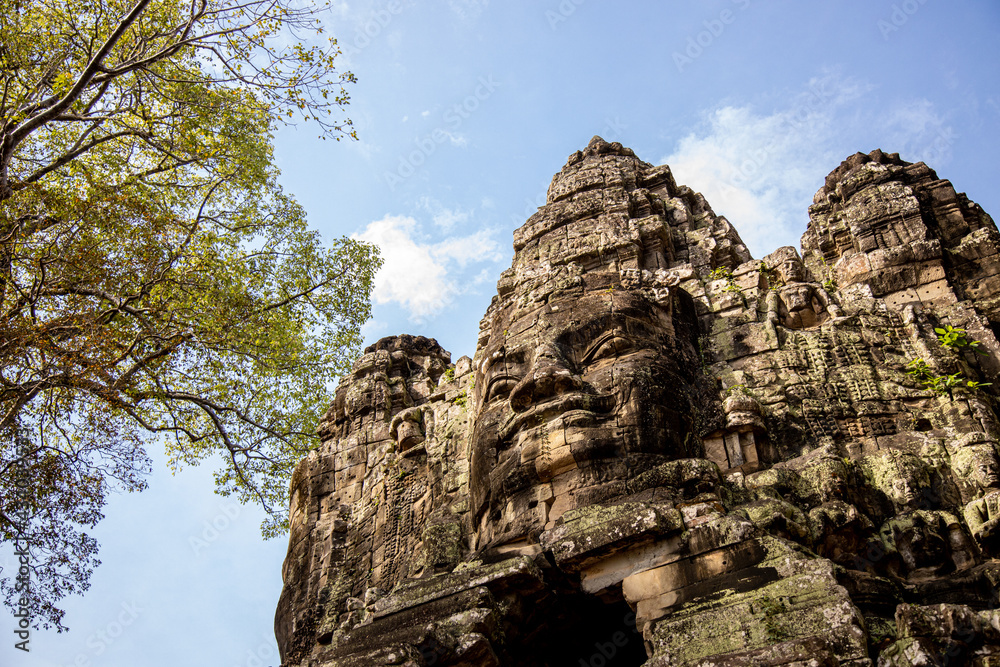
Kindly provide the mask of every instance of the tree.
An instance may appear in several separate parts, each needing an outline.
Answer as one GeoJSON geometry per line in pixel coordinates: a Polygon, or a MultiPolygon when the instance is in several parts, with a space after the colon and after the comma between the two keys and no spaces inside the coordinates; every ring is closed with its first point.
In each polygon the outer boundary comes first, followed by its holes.
{"type": "MultiPolygon", "coordinates": [[[[261,504],[270,515],[262,527],[265,537],[280,534],[286,524],[287,486],[292,468],[311,446],[330,380],[346,371],[360,344],[360,326],[370,315],[370,292],[379,261],[375,248],[343,237],[328,247],[306,226],[303,210],[278,185],[271,144],[276,123],[313,120],[324,137],[354,136],[349,119],[338,117],[349,99],[345,88],[355,77],[335,68],[336,40],[323,40],[319,10],[286,0],[10,0],[0,19],[0,541],[27,541],[32,571],[31,616],[45,625],[63,629],[59,598],[86,590],[98,546],[84,531],[98,522],[107,492],[141,490],[150,465],[144,447],[162,438],[175,467],[222,455],[216,491],[261,504]]],[[[7,572],[0,584],[9,606],[17,602],[16,581],[7,572]]]]}

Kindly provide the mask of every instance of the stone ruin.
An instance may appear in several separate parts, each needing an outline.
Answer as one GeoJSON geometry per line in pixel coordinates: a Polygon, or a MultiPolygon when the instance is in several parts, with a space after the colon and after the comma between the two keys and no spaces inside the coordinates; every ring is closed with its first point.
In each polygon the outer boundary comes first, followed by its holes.
{"type": "Polygon", "coordinates": [[[853,155],[832,172],[814,199],[800,254],[790,246],[753,260],[735,229],[697,193],[675,182],[669,167],[644,163],[627,148],[595,138],[553,178],[545,204],[514,234],[515,255],[481,324],[475,356],[455,362],[433,339],[393,336],[372,345],[341,384],[319,430],[322,445],[299,464],[291,483],[291,532],[275,626],[283,667],[424,666],[521,666],[1000,665],[1000,478],[998,406],[1000,358],[1000,236],[990,216],[927,166],[881,152],[853,155]]]}

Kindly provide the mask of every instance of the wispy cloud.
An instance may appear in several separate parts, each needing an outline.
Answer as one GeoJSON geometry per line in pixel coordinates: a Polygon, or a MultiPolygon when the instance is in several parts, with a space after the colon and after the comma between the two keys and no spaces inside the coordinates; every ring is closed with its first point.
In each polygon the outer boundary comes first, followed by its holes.
{"type": "Polygon", "coordinates": [[[467,210],[447,208],[437,200],[433,198],[425,196],[420,199],[418,203],[419,207],[431,214],[434,224],[444,232],[451,231],[456,225],[468,222],[471,212],[467,210]]]}
{"type": "Polygon", "coordinates": [[[410,320],[420,322],[439,313],[470,285],[478,284],[474,278],[467,280],[463,278],[464,269],[470,264],[499,261],[501,257],[494,230],[485,229],[466,236],[451,236],[433,243],[424,236],[419,224],[413,217],[388,215],[371,223],[355,238],[378,245],[385,263],[376,276],[373,298],[377,304],[396,303],[408,311],[410,320]]]}
{"type": "Polygon", "coordinates": [[[899,152],[903,158],[909,161],[923,161],[933,168],[939,168],[951,161],[952,147],[957,135],[946,119],[935,109],[933,104],[924,98],[890,109],[881,120],[881,129],[887,146],[892,146],[892,152],[899,152]]]}
{"type": "Polygon", "coordinates": [[[489,0],[449,0],[448,4],[451,9],[460,19],[468,21],[473,21],[480,16],[489,4],[489,0]]]}
{"type": "Polygon", "coordinates": [[[803,90],[786,96],[771,113],[760,113],[751,105],[729,105],[713,109],[705,113],[703,128],[680,139],[674,152],[660,160],[671,166],[677,180],[703,193],[717,214],[724,215],[735,225],[755,256],[761,256],[781,245],[796,245],[805,228],[811,199],[830,171],[851,153],[866,147],[857,145],[860,137],[879,136],[879,144],[909,160],[929,160],[933,167],[947,161],[950,129],[927,100],[905,101],[886,108],[870,109],[865,104],[872,87],[864,81],[828,74],[811,80],[803,90]]]}

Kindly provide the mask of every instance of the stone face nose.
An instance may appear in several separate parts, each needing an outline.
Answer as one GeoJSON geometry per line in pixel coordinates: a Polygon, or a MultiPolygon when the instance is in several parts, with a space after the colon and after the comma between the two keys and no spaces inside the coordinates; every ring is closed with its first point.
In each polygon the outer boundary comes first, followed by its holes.
{"type": "Polygon", "coordinates": [[[531,368],[525,376],[513,389],[510,396],[510,405],[515,412],[522,412],[539,402],[555,396],[582,387],[582,381],[573,373],[567,360],[557,346],[547,342],[538,348],[531,368]]]}

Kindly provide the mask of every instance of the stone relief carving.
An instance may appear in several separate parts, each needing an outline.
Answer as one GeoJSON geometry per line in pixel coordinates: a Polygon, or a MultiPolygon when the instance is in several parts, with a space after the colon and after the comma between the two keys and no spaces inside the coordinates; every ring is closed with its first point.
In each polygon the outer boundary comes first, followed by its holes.
{"type": "Polygon", "coordinates": [[[831,173],[814,199],[800,254],[790,246],[753,261],[734,228],[698,194],[675,182],[669,168],[642,163],[630,149],[596,138],[553,178],[546,204],[514,233],[515,257],[481,323],[475,356],[455,361],[430,338],[391,336],[372,346],[342,382],[320,430],[322,445],[299,465],[291,485],[291,532],[275,626],[284,667],[376,665],[727,665],[990,665],[999,660],[1000,466],[994,380],[1000,370],[1000,236],[990,217],[927,167],[880,151],[852,156],[831,173]],[[933,329],[947,324],[964,329],[988,355],[941,346],[933,329]],[[926,363],[924,376],[911,371],[915,358],[926,363]]]}

